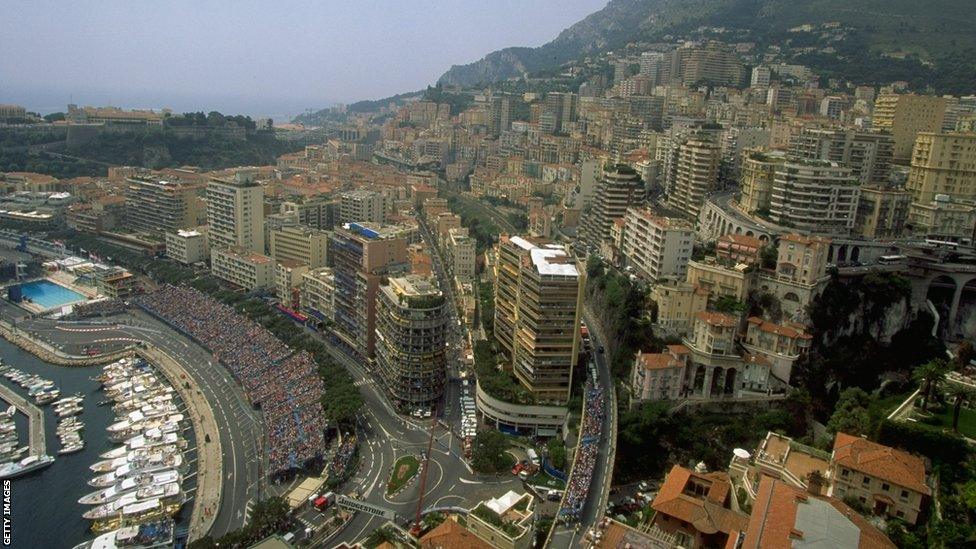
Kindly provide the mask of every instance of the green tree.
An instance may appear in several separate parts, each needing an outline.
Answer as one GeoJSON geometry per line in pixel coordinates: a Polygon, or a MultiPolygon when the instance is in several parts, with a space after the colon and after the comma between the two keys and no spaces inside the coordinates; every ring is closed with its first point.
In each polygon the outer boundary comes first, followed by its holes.
{"type": "Polygon", "coordinates": [[[501,432],[491,429],[486,429],[478,432],[472,443],[472,469],[484,473],[497,473],[505,470],[512,460],[506,451],[508,447],[508,440],[501,432]]]}
{"type": "Polygon", "coordinates": [[[553,437],[547,442],[548,457],[551,464],[557,469],[564,470],[566,463],[566,449],[563,440],[557,437],[553,437]]]}
{"type": "Polygon", "coordinates": [[[958,432],[958,426],[961,410],[964,403],[973,397],[973,391],[969,388],[963,385],[956,383],[952,383],[948,389],[947,394],[953,401],[953,406],[952,427],[954,431],[958,432]]]}
{"type": "Polygon", "coordinates": [[[944,380],[948,370],[947,364],[945,358],[939,358],[927,362],[919,366],[912,372],[912,376],[915,381],[922,384],[922,393],[924,397],[923,407],[929,407],[933,396],[937,388],[944,380]]]}
{"type": "Polygon", "coordinates": [[[832,415],[827,425],[828,430],[833,433],[843,432],[853,435],[867,434],[870,429],[870,416],[868,410],[871,398],[864,390],[856,387],[846,389],[842,392],[832,415]]]}

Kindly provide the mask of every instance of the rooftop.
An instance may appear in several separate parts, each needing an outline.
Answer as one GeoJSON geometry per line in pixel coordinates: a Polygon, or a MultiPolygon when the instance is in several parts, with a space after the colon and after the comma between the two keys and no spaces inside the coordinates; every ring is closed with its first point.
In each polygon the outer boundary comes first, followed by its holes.
{"type": "Polygon", "coordinates": [[[735,327],[738,322],[736,317],[726,314],[717,312],[705,311],[696,313],[696,318],[712,326],[731,327],[735,327]]]}
{"type": "Polygon", "coordinates": [[[511,243],[528,252],[535,267],[541,275],[572,277],[579,277],[579,272],[572,257],[562,245],[549,243],[545,244],[538,244],[520,236],[513,236],[508,239],[511,243]]]}
{"type": "Polygon", "coordinates": [[[864,438],[838,432],[834,442],[832,461],[839,465],[926,495],[932,493],[926,482],[925,464],[920,458],[909,453],[873,442],[864,438]]]}

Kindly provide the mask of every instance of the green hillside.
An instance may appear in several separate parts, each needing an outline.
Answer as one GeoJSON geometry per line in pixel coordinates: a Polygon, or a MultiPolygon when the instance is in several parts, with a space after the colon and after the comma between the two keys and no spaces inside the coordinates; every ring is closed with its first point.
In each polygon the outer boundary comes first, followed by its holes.
{"type": "Polygon", "coordinates": [[[972,92],[976,86],[973,77],[976,72],[976,35],[971,28],[976,16],[976,2],[969,0],[802,0],[612,0],[606,7],[568,28],[552,41],[538,48],[510,48],[494,52],[471,64],[451,67],[439,80],[445,84],[473,85],[494,82],[550,69],[593,53],[617,49],[637,40],[650,42],[696,36],[699,27],[723,27],[727,31],[716,38],[732,41],[753,41],[762,46],[774,45],[832,47],[838,51],[831,54],[801,54],[794,61],[805,63],[826,76],[859,82],[880,83],[898,79],[908,80],[918,87],[929,85],[937,92],[958,93],[972,92]],[[853,29],[840,41],[825,42],[817,33],[789,33],[790,28],[804,24],[821,24],[835,21],[853,29]]]}

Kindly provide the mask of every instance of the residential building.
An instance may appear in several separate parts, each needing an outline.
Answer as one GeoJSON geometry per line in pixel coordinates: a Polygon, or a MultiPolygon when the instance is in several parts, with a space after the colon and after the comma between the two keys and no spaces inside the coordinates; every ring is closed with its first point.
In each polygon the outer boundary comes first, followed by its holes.
{"type": "Polygon", "coordinates": [[[335,277],[333,269],[328,267],[321,268],[309,270],[302,275],[300,294],[300,306],[302,311],[320,322],[330,324],[335,320],[335,277]]]}
{"type": "Polygon", "coordinates": [[[872,128],[891,134],[893,141],[892,159],[894,163],[905,164],[909,162],[917,135],[922,132],[939,132],[942,128],[948,101],[943,97],[928,95],[881,93],[875,101],[872,120],[872,128]]]}
{"type": "Polygon", "coordinates": [[[691,136],[677,147],[676,169],[667,184],[667,197],[668,205],[682,213],[690,219],[696,218],[707,195],[719,187],[719,167],[721,159],[721,150],[714,140],[700,133],[691,136]]]}
{"type": "Polygon", "coordinates": [[[265,251],[264,240],[264,213],[263,209],[264,189],[254,179],[253,174],[238,171],[233,180],[211,179],[207,187],[207,216],[211,249],[237,247],[262,255],[265,251]]]}
{"type": "Polygon", "coordinates": [[[467,515],[467,527],[472,533],[495,549],[531,549],[535,543],[535,502],[533,496],[528,493],[519,494],[511,490],[502,496],[483,501],[469,511],[467,515]]]}
{"type": "Polygon", "coordinates": [[[769,88],[771,76],[771,71],[768,67],[761,65],[752,68],[750,83],[750,87],[755,88],[769,88]]]}
{"type": "MultiPolygon", "coordinates": [[[[492,549],[491,545],[483,541],[452,517],[447,517],[440,525],[423,535],[419,540],[420,549],[492,549]]],[[[337,548],[344,549],[340,543],[337,548]]]]}
{"type": "Polygon", "coordinates": [[[715,256],[720,260],[726,261],[731,264],[755,264],[760,262],[760,253],[764,245],[762,241],[754,236],[750,236],[737,234],[727,234],[717,238],[715,250],[715,256]]]}
{"type": "Polygon", "coordinates": [[[901,188],[878,186],[861,186],[854,228],[854,235],[872,239],[888,239],[900,237],[904,234],[909,215],[909,211],[911,203],[911,192],[901,188]]]}
{"type": "Polygon", "coordinates": [[[701,473],[676,465],[669,472],[650,507],[655,511],[652,524],[667,533],[676,535],[680,546],[690,548],[713,547],[726,547],[730,537],[746,529],[748,524],[748,516],[732,509],[732,485],[727,474],[721,472],[701,473]]]}
{"type": "Polygon", "coordinates": [[[386,198],[382,193],[365,190],[356,190],[343,193],[340,197],[340,208],[339,223],[369,223],[384,224],[387,219],[387,211],[386,198]]]}
{"type": "Polygon", "coordinates": [[[631,403],[637,402],[667,400],[678,400],[683,396],[685,388],[686,369],[690,351],[685,345],[668,345],[665,351],[660,353],[645,353],[638,351],[633,367],[631,379],[631,403]]]}
{"type": "Polygon", "coordinates": [[[920,204],[928,204],[935,200],[936,195],[946,195],[954,201],[976,203],[976,133],[939,133],[923,132],[918,135],[911,158],[911,164],[906,187],[912,194],[913,202],[920,204]]]}
{"type": "Polygon", "coordinates": [[[446,376],[446,345],[450,319],[445,297],[432,278],[409,275],[391,278],[379,288],[376,300],[376,364],[388,396],[393,404],[402,410],[408,411],[435,406],[443,395],[446,376]]]}
{"type": "Polygon", "coordinates": [[[664,277],[684,278],[687,270],[687,263],[690,259],[694,240],[694,228],[691,223],[682,219],[659,216],[646,208],[628,208],[624,221],[622,249],[626,264],[632,267],[642,276],[651,281],[656,281],[664,277]]]}
{"type": "Polygon", "coordinates": [[[623,164],[605,167],[598,183],[589,209],[585,214],[580,232],[581,238],[594,247],[598,247],[609,235],[613,219],[622,218],[625,214],[628,207],[639,201],[643,194],[643,188],[637,172],[632,168],[623,164]]]}
{"type": "Polygon", "coordinates": [[[210,251],[207,225],[192,229],[180,229],[174,232],[166,232],[166,253],[167,257],[182,264],[187,265],[208,261],[210,257],[210,251]]]}
{"type": "Polygon", "coordinates": [[[124,224],[126,205],[124,196],[108,195],[96,199],[89,203],[77,203],[69,205],[65,213],[66,222],[68,226],[78,231],[96,234],[114,229],[118,226],[124,224]]]}
{"type": "Polygon", "coordinates": [[[745,79],[746,74],[744,65],[731,47],[718,41],[710,41],[704,44],[693,44],[680,47],[672,51],[669,75],[672,82],[676,81],[688,87],[704,84],[719,86],[725,85],[735,87],[740,86],[745,79]]]}
{"type": "Polygon", "coordinates": [[[333,334],[352,351],[366,358],[372,358],[375,344],[376,297],[382,277],[406,272],[409,268],[407,253],[407,239],[402,235],[400,227],[360,223],[348,223],[336,229],[329,241],[328,258],[335,275],[334,309],[334,323],[331,327],[333,334]]]}
{"type": "Polygon", "coordinates": [[[319,230],[332,230],[337,225],[340,209],[340,201],[322,196],[317,196],[283,202],[280,207],[280,214],[294,214],[300,224],[319,230]]]}
{"type": "Polygon", "coordinates": [[[744,152],[741,169],[739,207],[749,214],[759,214],[768,217],[771,201],[772,189],[776,171],[786,160],[785,154],[775,151],[769,152],[759,149],[749,149],[744,152]]]}
{"type": "Polygon", "coordinates": [[[829,495],[839,499],[851,498],[857,500],[877,514],[903,520],[909,524],[915,524],[921,512],[923,502],[933,494],[926,481],[925,465],[922,459],[907,452],[879,444],[860,437],[838,432],[835,438],[828,477],[831,483],[829,495]]]}
{"type": "Polygon", "coordinates": [[[214,276],[249,291],[273,288],[275,281],[274,262],[270,257],[256,253],[244,248],[235,246],[226,248],[211,248],[211,271],[214,276]]]}
{"type": "Polygon", "coordinates": [[[473,238],[468,235],[467,229],[450,229],[447,242],[447,248],[453,274],[456,279],[463,282],[468,282],[473,280],[475,276],[476,262],[476,244],[473,238]]]}
{"type": "Polygon", "coordinates": [[[757,496],[752,504],[748,525],[739,535],[740,543],[735,546],[744,549],[754,549],[780,547],[802,548],[809,547],[844,547],[862,549],[895,549],[896,545],[877,527],[839,499],[825,496],[802,489],[770,476],[761,476],[756,490],[757,496]]]}
{"type": "Polygon", "coordinates": [[[564,246],[519,237],[502,235],[498,243],[495,270],[495,336],[501,348],[507,355],[516,378],[536,396],[537,403],[563,405],[568,401],[572,375],[578,356],[580,340],[579,328],[585,274],[579,271],[573,257],[564,246]]]}
{"type": "Polygon", "coordinates": [[[790,159],[776,168],[770,200],[769,218],[772,222],[787,227],[819,234],[848,236],[854,226],[860,190],[858,182],[852,175],[851,170],[833,162],[790,159]]]}
{"type": "Polygon", "coordinates": [[[722,264],[709,256],[700,261],[691,260],[688,264],[687,277],[687,283],[706,291],[713,300],[723,297],[731,297],[744,303],[753,284],[753,278],[748,264],[741,263],[733,265],[722,264]]]}
{"type": "Polygon", "coordinates": [[[913,202],[910,207],[908,229],[911,234],[941,240],[955,241],[966,240],[976,243],[976,203],[967,203],[955,202],[946,195],[936,195],[935,199],[928,203],[913,202]]]}
{"type": "Polygon", "coordinates": [[[690,331],[695,313],[707,310],[709,293],[707,289],[688,283],[683,280],[673,280],[663,279],[652,286],[650,296],[656,307],[656,317],[655,326],[669,333],[682,336],[690,331]]]}
{"type": "Polygon", "coordinates": [[[443,246],[448,239],[449,233],[452,229],[460,229],[462,228],[460,216],[447,212],[437,215],[436,232],[436,236],[439,245],[443,246]]]}
{"type": "Polygon", "coordinates": [[[792,368],[796,361],[808,353],[812,340],[812,336],[806,332],[805,326],[795,323],[776,324],[755,316],[748,318],[745,335],[739,342],[749,353],[764,357],[771,365],[771,373],[786,384],[790,381],[792,368]]]}
{"type": "Polygon", "coordinates": [[[310,270],[307,264],[295,259],[283,259],[279,261],[276,261],[274,273],[275,281],[275,294],[280,304],[293,310],[298,310],[301,305],[301,298],[300,293],[304,275],[310,270]]]}
{"type": "Polygon", "coordinates": [[[131,177],[126,180],[125,193],[125,225],[134,230],[158,233],[172,232],[179,229],[199,225],[201,209],[200,195],[202,188],[199,184],[168,180],[158,177],[131,177]]]}
{"type": "Polygon", "coordinates": [[[887,184],[890,177],[894,145],[893,137],[887,133],[860,131],[852,129],[822,128],[808,126],[790,136],[790,155],[795,158],[834,162],[851,169],[853,175],[861,185],[876,184],[887,184]]]}
{"type": "Polygon", "coordinates": [[[94,273],[94,280],[99,293],[111,299],[127,300],[139,290],[139,285],[135,276],[126,269],[114,266],[112,267],[97,269],[94,273]]]}
{"type": "Polygon", "coordinates": [[[286,226],[270,231],[270,255],[277,263],[286,260],[294,260],[302,262],[310,268],[318,268],[326,265],[327,250],[330,233],[300,225],[286,226]]]}
{"type": "Polygon", "coordinates": [[[778,245],[778,258],[774,273],[760,272],[757,284],[760,290],[771,294],[778,298],[784,315],[794,321],[801,321],[806,318],[806,306],[822,291],[829,279],[826,271],[830,249],[830,240],[822,237],[814,237],[795,234],[782,235],[778,245]]]}

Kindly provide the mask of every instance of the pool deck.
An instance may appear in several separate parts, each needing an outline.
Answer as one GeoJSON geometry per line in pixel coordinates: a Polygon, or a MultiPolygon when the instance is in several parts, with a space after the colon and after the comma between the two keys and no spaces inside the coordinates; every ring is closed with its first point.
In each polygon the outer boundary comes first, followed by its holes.
{"type": "Polygon", "coordinates": [[[29,312],[36,314],[42,314],[57,310],[64,306],[84,302],[99,296],[97,289],[82,287],[75,284],[72,276],[61,273],[52,273],[45,277],[19,282],[22,284],[28,284],[41,281],[43,280],[79,294],[81,297],[77,300],[72,301],[50,307],[46,307],[34,302],[22,301],[16,304],[29,312]]]}

